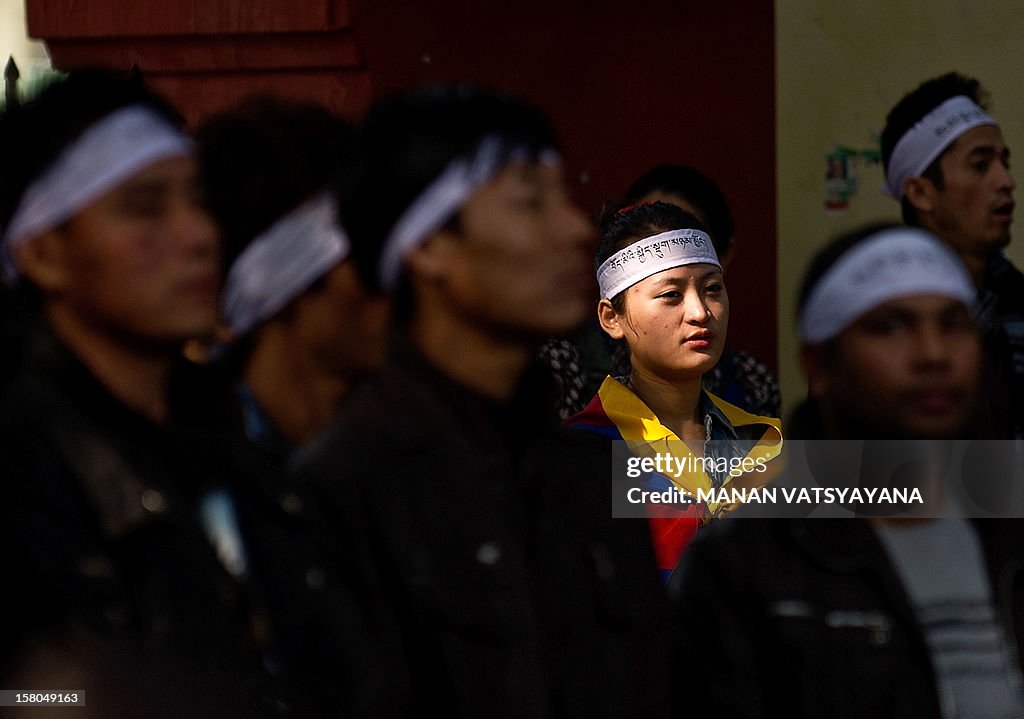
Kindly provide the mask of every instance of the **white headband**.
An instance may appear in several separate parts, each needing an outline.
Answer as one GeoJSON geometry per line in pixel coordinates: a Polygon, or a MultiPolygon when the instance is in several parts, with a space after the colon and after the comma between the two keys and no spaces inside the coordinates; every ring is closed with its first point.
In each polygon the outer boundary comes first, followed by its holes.
{"type": "Polygon", "coordinates": [[[895,145],[886,170],[886,183],[882,189],[885,194],[899,201],[903,196],[903,185],[907,179],[921,176],[933,161],[956,139],[965,132],[977,126],[997,124],[986,112],[966,96],[956,96],[945,101],[925,116],[903,135],[895,145]]]}
{"type": "Polygon", "coordinates": [[[837,336],[863,314],[891,300],[916,295],[937,295],[951,298],[973,308],[976,293],[964,265],[951,250],[926,231],[917,228],[901,227],[882,231],[855,247],[837,261],[815,285],[807,300],[800,322],[801,337],[806,343],[819,343],[837,336]]]}
{"type": "MultiPolygon", "coordinates": [[[[380,262],[380,278],[384,289],[392,289],[400,275],[402,262],[411,251],[424,242],[446,222],[483,185],[492,179],[504,165],[528,157],[525,149],[512,149],[504,154],[502,140],[493,136],[487,136],[472,155],[453,160],[445,169],[404,212],[395,224],[382,250],[380,262]]],[[[550,165],[556,163],[559,157],[553,149],[540,153],[540,161],[550,165]]]]}
{"type": "Polygon", "coordinates": [[[8,281],[16,280],[20,272],[13,262],[11,249],[59,225],[144,168],[162,159],[191,154],[191,141],[154,110],[136,105],[117,110],[91,126],[61,153],[51,167],[27,188],[2,238],[4,273],[8,281]]]}
{"type": "Polygon", "coordinates": [[[336,203],[329,194],[325,193],[305,203],[282,218],[255,239],[236,259],[228,273],[222,298],[223,319],[237,338],[271,317],[346,257],[350,246],[349,241],[338,224],[336,203]]]}
{"type": "Polygon", "coordinates": [[[636,241],[605,260],[598,269],[597,276],[601,298],[611,299],[622,291],[646,278],[665,270],[686,265],[704,263],[722,267],[710,237],[704,232],[694,229],[680,229],[665,232],[636,241]]]}

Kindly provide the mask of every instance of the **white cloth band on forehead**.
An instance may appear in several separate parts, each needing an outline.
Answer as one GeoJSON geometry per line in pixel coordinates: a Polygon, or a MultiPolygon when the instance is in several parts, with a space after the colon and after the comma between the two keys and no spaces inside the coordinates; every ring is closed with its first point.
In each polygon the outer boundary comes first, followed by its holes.
{"type": "MultiPolygon", "coordinates": [[[[508,163],[527,158],[526,148],[507,150],[498,137],[487,136],[471,155],[454,160],[445,169],[404,212],[395,224],[383,247],[380,262],[380,277],[384,289],[393,289],[401,272],[402,262],[409,253],[442,227],[468,200],[480,187],[492,179],[508,163]]],[[[559,159],[557,151],[551,149],[540,152],[539,159],[544,164],[556,164],[559,159]]]]}
{"type": "Polygon", "coordinates": [[[324,193],[300,206],[279,220],[255,239],[237,258],[229,271],[222,296],[222,317],[236,338],[243,335],[278,312],[349,255],[350,242],[337,222],[337,205],[329,194],[324,193]]]}
{"type": "Polygon", "coordinates": [[[882,231],[853,248],[838,260],[815,285],[808,298],[801,318],[800,331],[802,339],[808,343],[820,343],[838,335],[862,315],[892,300],[917,295],[936,295],[958,300],[970,308],[974,307],[976,293],[966,270],[959,258],[950,249],[929,233],[918,228],[902,227],[882,231]]]}
{"type": "Polygon", "coordinates": [[[58,226],[139,171],[158,161],[172,157],[188,155],[191,151],[191,141],[154,110],[138,105],[119,109],[92,125],[60,154],[52,166],[27,188],[3,236],[3,255],[5,276],[10,281],[16,280],[19,272],[12,259],[11,249],[58,226]]]}
{"type": "Polygon", "coordinates": [[[903,185],[907,179],[921,176],[936,158],[963,133],[977,126],[997,124],[986,112],[966,96],[957,96],[947,100],[926,115],[901,137],[893,149],[886,171],[886,182],[882,189],[885,194],[898,200],[904,196],[903,185]]]}
{"type": "Polygon", "coordinates": [[[685,265],[706,263],[722,268],[710,237],[704,232],[694,229],[679,229],[660,233],[633,243],[609,257],[598,269],[597,276],[601,297],[610,300],[622,291],[646,278],[665,270],[685,265]]]}

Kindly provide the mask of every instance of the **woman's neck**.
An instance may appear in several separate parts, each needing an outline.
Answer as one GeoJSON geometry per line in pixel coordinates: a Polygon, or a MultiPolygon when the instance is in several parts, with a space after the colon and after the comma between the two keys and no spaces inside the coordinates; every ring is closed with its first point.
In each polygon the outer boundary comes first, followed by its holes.
{"type": "Polygon", "coordinates": [[[634,366],[629,377],[629,386],[657,416],[661,423],[670,429],[682,440],[699,441],[706,439],[706,431],[699,411],[702,388],[701,377],[669,381],[634,366]]]}

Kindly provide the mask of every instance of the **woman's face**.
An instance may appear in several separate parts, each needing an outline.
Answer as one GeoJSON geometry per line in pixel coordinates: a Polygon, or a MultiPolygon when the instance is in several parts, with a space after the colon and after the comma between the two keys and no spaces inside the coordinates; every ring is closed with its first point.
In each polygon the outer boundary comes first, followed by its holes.
{"type": "Polygon", "coordinates": [[[613,339],[624,339],[628,345],[633,370],[670,380],[693,379],[712,369],[723,351],[729,316],[729,302],[721,270],[712,264],[694,264],[665,270],[641,281],[626,290],[624,310],[621,314],[614,312],[607,300],[602,300],[603,309],[600,313],[602,325],[613,339]]]}

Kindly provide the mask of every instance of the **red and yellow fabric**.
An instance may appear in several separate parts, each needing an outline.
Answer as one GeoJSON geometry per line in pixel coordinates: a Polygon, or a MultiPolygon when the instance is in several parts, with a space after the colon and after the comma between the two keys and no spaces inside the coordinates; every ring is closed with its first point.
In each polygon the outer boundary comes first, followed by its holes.
{"type": "MultiPolygon", "coordinates": [[[[654,458],[658,455],[677,457],[694,454],[673,431],[661,423],[655,414],[638,396],[616,379],[608,376],[589,405],[567,422],[570,426],[596,432],[612,440],[623,440],[633,456],[654,458]]],[[[695,505],[672,516],[665,517],[664,507],[659,508],[659,516],[650,516],[651,531],[659,568],[665,578],[674,568],[683,550],[701,524],[732,509],[732,505],[715,502],[705,506],[695,505]]],[[[780,456],[783,441],[781,423],[778,419],[753,415],[711,394],[706,393],[719,414],[725,418],[738,435],[756,442],[745,457],[766,463],[780,456]]],[[[716,485],[703,469],[665,477],[668,481],[694,498],[702,488],[706,493],[716,485]]],[[[761,486],[769,481],[775,472],[751,473],[728,479],[727,484],[742,484],[746,486],[761,486]]],[[[692,467],[695,463],[689,462],[683,466],[692,467]]]]}

